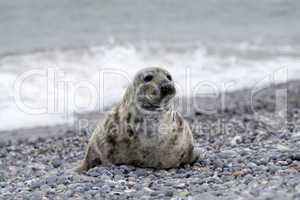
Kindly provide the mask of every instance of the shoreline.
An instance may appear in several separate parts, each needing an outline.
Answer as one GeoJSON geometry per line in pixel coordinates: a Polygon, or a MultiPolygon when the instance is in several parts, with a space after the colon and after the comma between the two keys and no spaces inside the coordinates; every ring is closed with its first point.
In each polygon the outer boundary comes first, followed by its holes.
{"type": "MultiPolygon", "coordinates": [[[[265,106],[265,110],[274,111],[275,102],[271,102],[274,97],[274,90],[277,90],[281,88],[288,88],[300,95],[300,80],[290,80],[290,81],[283,83],[270,84],[266,85],[261,89],[263,91],[258,95],[258,101],[253,101],[252,107],[249,107],[251,99],[251,92],[252,88],[248,87],[227,92],[216,98],[202,97],[193,99],[188,97],[176,98],[173,106],[186,118],[190,119],[198,115],[210,116],[214,116],[220,112],[224,111],[227,112],[242,112],[252,112],[257,108],[261,110],[260,106],[265,106]],[[267,104],[269,105],[262,105],[267,104]]],[[[90,130],[87,131],[91,132],[98,121],[101,121],[113,106],[107,107],[105,112],[101,112],[93,111],[75,114],[75,118],[74,123],[70,124],[66,123],[52,125],[48,126],[46,125],[29,127],[27,128],[18,128],[10,130],[0,130],[0,140],[8,142],[15,142],[19,140],[35,140],[41,137],[42,138],[48,137],[63,136],[65,132],[72,131],[80,131],[80,124],[79,120],[83,120],[84,126],[90,130]]],[[[291,102],[294,98],[287,97],[291,102]]],[[[298,107],[300,111],[300,106],[298,106],[298,107]]],[[[287,105],[294,106],[289,104],[287,105]]]]}
{"type": "Polygon", "coordinates": [[[82,119],[87,120],[89,124],[89,127],[94,127],[97,122],[98,121],[102,119],[105,115],[105,113],[93,112],[85,112],[87,113],[76,114],[75,121],[74,123],[70,124],[67,123],[48,126],[38,126],[27,128],[21,128],[10,130],[1,130],[0,133],[0,140],[7,142],[28,141],[33,141],[38,139],[39,138],[43,138],[59,136],[63,136],[66,132],[75,131],[79,132],[79,120],[82,119]]]}

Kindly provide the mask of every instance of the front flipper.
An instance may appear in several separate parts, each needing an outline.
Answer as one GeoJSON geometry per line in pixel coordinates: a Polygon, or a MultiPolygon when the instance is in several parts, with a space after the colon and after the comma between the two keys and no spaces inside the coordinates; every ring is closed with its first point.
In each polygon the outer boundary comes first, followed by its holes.
{"type": "Polygon", "coordinates": [[[194,164],[195,163],[201,159],[203,154],[201,150],[198,148],[194,148],[192,154],[190,161],[190,164],[194,164]]]}
{"type": "Polygon", "coordinates": [[[100,165],[102,164],[101,160],[99,156],[91,146],[88,146],[88,148],[87,152],[83,161],[81,161],[80,165],[75,171],[79,173],[81,173],[85,171],[87,171],[92,168],[98,165],[100,165]]]}

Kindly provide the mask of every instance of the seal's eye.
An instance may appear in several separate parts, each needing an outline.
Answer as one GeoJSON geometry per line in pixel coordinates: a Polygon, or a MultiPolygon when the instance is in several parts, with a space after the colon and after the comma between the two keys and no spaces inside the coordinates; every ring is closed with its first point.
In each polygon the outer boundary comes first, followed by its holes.
{"type": "Polygon", "coordinates": [[[149,82],[153,79],[153,75],[148,75],[144,77],[144,80],[145,82],[149,82]]]}
{"type": "Polygon", "coordinates": [[[172,81],[172,79],[171,75],[167,74],[166,76],[169,81],[172,81]]]}

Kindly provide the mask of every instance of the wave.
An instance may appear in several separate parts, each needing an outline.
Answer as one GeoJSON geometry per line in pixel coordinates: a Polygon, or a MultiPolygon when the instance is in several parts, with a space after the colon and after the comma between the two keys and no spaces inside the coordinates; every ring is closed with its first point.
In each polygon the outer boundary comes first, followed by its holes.
{"type": "MultiPolygon", "coordinates": [[[[259,47],[244,43],[237,46],[221,50],[216,48],[212,51],[210,46],[199,45],[188,48],[181,46],[170,48],[164,48],[158,45],[151,46],[115,45],[108,45],[77,49],[65,49],[11,55],[0,58],[0,109],[0,118],[4,119],[0,126],[0,130],[14,129],[16,128],[59,123],[63,123],[71,120],[74,113],[96,110],[101,111],[120,100],[127,86],[137,71],[145,67],[154,66],[162,66],[172,73],[178,89],[179,96],[189,96],[213,92],[218,93],[263,84],[286,81],[290,79],[298,78],[300,73],[300,57],[289,53],[294,52],[288,46],[270,57],[251,56],[246,58],[247,52],[258,52],[259,47]],[[282,51],[289,52],[283,55],[282,51]]],[[[264,52],[269,51],[265,48],[264,52]]]]}

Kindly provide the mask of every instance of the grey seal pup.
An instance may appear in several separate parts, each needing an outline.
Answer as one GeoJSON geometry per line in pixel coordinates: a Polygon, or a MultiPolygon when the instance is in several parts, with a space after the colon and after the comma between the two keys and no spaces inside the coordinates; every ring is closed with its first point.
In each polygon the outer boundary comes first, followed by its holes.
{"type": "Polygon", "coordinates": [[[194,148],[193,136],[188,124],[180,114],[171,108],[171,101],[174,97],[176,93],[176,89],[170,73],[162,68],[153,67],[141,70],[136,74],[132,83],[127,89],[121,103],[116,106],[106,117],[104,121],[98,124],[93,133],[89,141],[85,157],[77,171],[79,172],[86,171],[98,165],[104,164],[112,164],[121,165],[121,164],[161,169],[175,168],[185,164],[193,163],[199,157],[194,148]]]}

